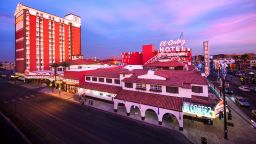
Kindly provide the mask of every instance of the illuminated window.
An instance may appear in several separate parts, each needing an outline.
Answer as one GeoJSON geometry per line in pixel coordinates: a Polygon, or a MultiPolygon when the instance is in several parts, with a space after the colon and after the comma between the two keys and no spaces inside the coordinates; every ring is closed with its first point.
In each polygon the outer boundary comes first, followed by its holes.
{"type": "Polygon", "coordinates": [[[200,86],[192,86],[192,92],[197,93],[203,93],[203,88],[200,86]]]}
{"type": "Polygon", "coordinates": [[[137,83],[136,85],[136,89],[141,90],[146,90],[146,84],[137,83]]]}
{"type": "Polygon", "coordinates": [[[166,87],[166,92],[171,93],[179,93],[178,88],[179,87],[166,87]]]}
{"type": "Polygon", "coordinates": [[[128,88],[133,88],[133,83],[125,83],[125,87],[128,88]]]}
{"type": "Polygon", "coordinates": [[[162,92],[162,87],[159,85],[150,85],[150,91],[158,92],[162,92]]]}

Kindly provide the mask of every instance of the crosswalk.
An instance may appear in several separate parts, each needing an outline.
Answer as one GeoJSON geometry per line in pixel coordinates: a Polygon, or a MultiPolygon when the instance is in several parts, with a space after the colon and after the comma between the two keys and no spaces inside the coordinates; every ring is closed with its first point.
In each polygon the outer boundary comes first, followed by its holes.
{"type": "Polygon", "coordinates": [[[37,95],[33,94],[30,94],[32,95],[20,96],[20,97],[7,100],[3,100],[2,103],[6,104],[13,103],[20,101],[26,100],[27,99],[34,98],[40,95],[35,94],[37,95]]]}

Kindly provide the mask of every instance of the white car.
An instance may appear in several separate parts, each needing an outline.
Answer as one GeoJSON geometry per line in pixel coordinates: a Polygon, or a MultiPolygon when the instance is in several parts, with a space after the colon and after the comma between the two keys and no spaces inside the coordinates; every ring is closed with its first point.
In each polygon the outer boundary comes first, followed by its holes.
{"type": "Polygon", "coordinates": [[[250,91],[249,87],[247,86],[239,86],[238,88],[243,91],[248,92],[250,91]]]}

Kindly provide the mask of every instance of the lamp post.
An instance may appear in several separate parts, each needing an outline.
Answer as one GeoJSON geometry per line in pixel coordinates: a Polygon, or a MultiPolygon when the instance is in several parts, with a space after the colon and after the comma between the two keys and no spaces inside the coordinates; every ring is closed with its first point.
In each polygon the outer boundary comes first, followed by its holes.
{"type": "Polygon", "coordinates": [[[226,63],[222,63],[221,65],[221,69],[222,77],[221,76],[222,82],[222,92],[224,104],[224,138],[227,139],[228,139],[228,133],[227,126],[226,111],[226,101],[225,90],[225,86],[226,72],[227,74],[226,67],[227,67],[226,63]]]}

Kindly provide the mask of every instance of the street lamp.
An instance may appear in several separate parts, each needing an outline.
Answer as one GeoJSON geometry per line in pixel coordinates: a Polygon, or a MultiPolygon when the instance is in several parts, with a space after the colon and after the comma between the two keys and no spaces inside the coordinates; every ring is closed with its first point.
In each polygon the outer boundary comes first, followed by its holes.
{"type": "Polygon", "coordinates": [[[227,65],[224,61],[224,63],[222,63],[220,69],[221,67],[221,71],[222,77],[221,75],[222,83],[222,92],[224,104],[224,138],[227,139],[228,139],[228,135],[227,132],[228,134],[227,126],[226,111],[226,103],[225,88],[225,82],[227,71],[227,65]]]}

